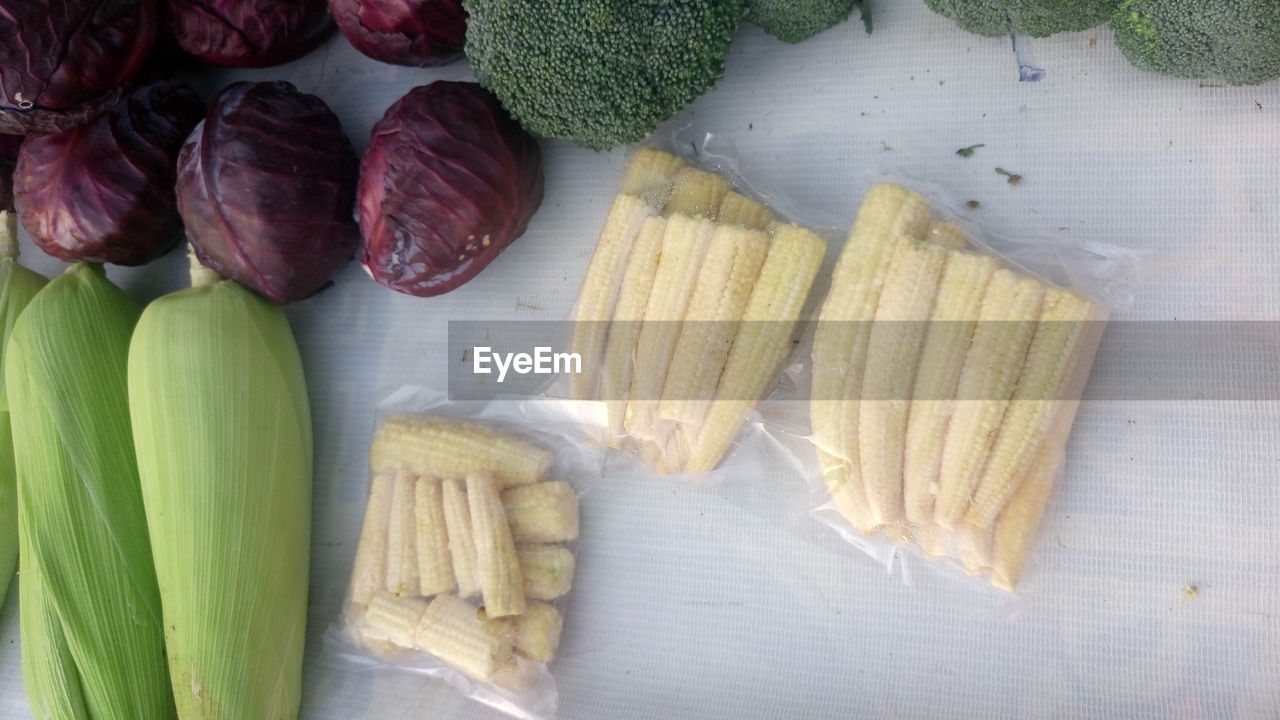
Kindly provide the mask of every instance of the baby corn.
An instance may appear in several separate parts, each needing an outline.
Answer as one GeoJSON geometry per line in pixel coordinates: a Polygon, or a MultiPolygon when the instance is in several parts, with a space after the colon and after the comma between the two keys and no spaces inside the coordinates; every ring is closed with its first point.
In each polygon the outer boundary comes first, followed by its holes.
{"type": "Polygon", "coordinates": [[[849,403],[853,409],[861,411],[858,426],[859,456],[872,522],[880,526],[902,518],[902,462],[911,391],[934,299],[947,254],[943,248],[911,238],[900,238],[888,270],[868,342],[867,358],[860,403],[849,403]]]}
{"type": "Polygon", "coordinates": [[[419,591],[424,597],[454,590],[456,585],[450,552],[443,498],[442,482],[439,478],[421,477],[416,482],[414,504],[416,519],[417,550],[419,591]]]}
{"type": "Polygon", "coordinates": [[[729,192],[722,200],[719,211],[718,222],[724,225],[739,226],[747,229],[764,231],[775,221],[774,213],[764,205],[735,192],[729,192]]]}
{"type": "Polygon", "coordinates": [[[352,587],[352,600],[357,603],[368,604],[374,596],[383,591],[386,585],[387,547],[392,511],[392,499],[396,476],[389,473],[374,473],[354,565],[352,587]]]}
{"type": "Polygon", "coordinates": [[[393,486],[391,518],[388,529],[388,546],[386,580],[385,589],[397,597],[413,597],[419,595],[417,548],[417,540],[414,501],[416,478],[404,470],[396,475],[393,486]]]}
{"type": "Polygon", "coordinates": [[[927,227],[930,209],[924,198],[895,184],[873,185],[861,204],[855,223],[833,270],[831,288],[821,308],[812,348],[811,430],[828,488],[842,513],[856,528],[866,531],[872,528],[856,450],[842,435],[856,429],[840,427],[843,405],[849,385],[860,388],[868,326],[874,315],[896,237],[920,235],[927,227]]]}
{"type": "Polygon", "coordinates": [[[482,425],[443,419],[402,415],[388,418],[375,435],[371,452],[371,463],[375,472],[406,468],[418,475],[461,478],[472,472],[490,471],[500,488],[538,482],[545,476],[553,461],[551,453],[505,434],[496,432],[482,425]]]}
{"type": "Polygon", "coordinates": [[[663,210],[666,215],[682,214],[700,218],[715,219],[719,212],[721,202],[729,191],[729,183],[716,174],[694,168],[682,168],[675,176],[672,182],[671,197],[663,210]]]}
{"type": "Polygon", "coordinates": [[[477,574],[486,612],[490,617],[497,618],[523,613],[526,606],[520,565],[500,495],[493,476],[487,473],[479,472],[468,475],[466,481],[471,520],[477,555],[477,574]]]}
{"type": "Polygon", "coordinates": [[[977,326],[958,382],[956,407],[944,442],[934,520],[945,529],[956,530],[968,509],[971,495],[1013,391],[1039,317],[1044,288],[1038,281],[1004,269],[995,272],[984,296],[977,326]]]}
{"type": "Polygon", "coordinates": [[[579,506],[576,492],[568,482],[555,481],[511,488],[500,494],[511,536],[518,542],[551,543],[571,541],[577,539],[579,527],[579,506]]]}
{"type": "Polygon", "coordinates": [[[563,626],[563,620],[559,612],[552,605],[542,602],[531,602],[525,612],[515,620],[515,631],[514,646],[515,650],[532,659],[543,662],[552,662],[557,651],[563,626]]]}
{"type": "Polygon", "coordinates": [[[762,395],[789,350],[793,331],[825,254],[825,242],[812,232],[794,225],[777,225],[774,229],[774,238],[748,302],[717,389],[716,398],[697,436],[686,466],[688,472],[705,472],[714,468],[727,451],[749,410],[762,395]]]}
{"type": "Polygon", "coordinates": [[[955,407],[955,393],[971,338],[976,327],[983,297],[998,262],[987,256],[954,251],[949,253],[939,284],[936,300],[918,366],[909,414],[903,463],[904,509],[908,521],[922,527],[932,522],[935,486],[948,424],[955,407]]]}
{"type": "Polygon", "coordinates": [[[737,227],[719,226],[714,234],[684,318],[658,410],[661,418],[696,428],[702,421],[708,404],[714,397],[718,382],[752,290],[768,251],[770,240],[766,234],[737,227]]]}
{"type": "Polygon", "coordinates": [[[967,522],[983,527],[989,527],[1015,490],[1017,483],[1027,472],[1038,448],[1043,444],[1054,414],[1069,398],[1063,397],[1089,319],[1093,314],[1093,303],[1072,292],[1051,287],[1045,294],[1039,323],[1030,345],[1026,360],[966,517],[967,522]]]}
{"type": "Polygon", "coordinates": [[[637,342],[653,286],[666,228],[666,219],[652,216],[646,220],[639,234],[624,276],[606,347],[599,397],[607,403],[609,423],[609,441],[616,447],[618,438],[623,434],[628,395],[633,377],[637,342]]]}
{"type": "Polygon", "coordinates": [[[571,589],[575,565],[574,555],[568,549],[558,545],[517,545],[517,552],[522,570],[526,598],[533,600],[551,600],[565,595],[571,589]]]}
{"type": "Polygon", "coordinates": [[[448,544],[459,595],[464,598],[474,597],[480,593],[479,579],[477,573],[477,554],[468,501],[462,481],[450,478],[442,480],[442,498],[448,537],[448,544]]]}

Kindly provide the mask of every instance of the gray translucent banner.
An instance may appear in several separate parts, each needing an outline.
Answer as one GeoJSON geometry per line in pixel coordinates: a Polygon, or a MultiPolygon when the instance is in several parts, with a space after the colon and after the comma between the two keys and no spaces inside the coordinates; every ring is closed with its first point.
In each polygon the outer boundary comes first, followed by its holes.
{"type": "MultiPolygon", "coordinates": [[[[582,372],[598,378],[607,362],[612,372],[631,372],[638,362],[647,367],[662,367],[678,349],[693,353],[718,370],[732,351],[732,343],[715,339],[736,337],[748,323],[672,322],[645,328],[638,322],[576,323],[565,321],[454,321],[449,323],[449,394],[456,399],[489,399],[499,396],[568,395],[567,375],[582,372]],[[628,342],[615,342],[612,356],[607,351],[611,332],[622,338],[637,335],[663,340],[636,349],[628,342]]],[[[1280,321],[1116,321],[1112,320],[1106,328],[1082,399],[1100,401],[1280,401],[1280,321]]],[[[884,322],[824,324],[821,335],[855,339],[879,348],[877,357],[895,359],[902,372],[910,372],[919,355],[910,350],[927,344],[930,334],[956,330],[941,323],[884,322]]],[[[805,377],[812,371],[811,349],[818,322],[794,324],[757,323],[750,331],[774,336],[788,347],[784,366],[798,366],[805,377]]],[[[876,389],[856,385],[847,396],[814,400],[936,400],[948,397],[918,397],[916,388],[876,389]]],[[[982,328],[961,328],[980,336],[1011,338],[1047,329],[1011,323],[986,323],[982,328]]],[[[1019,397],[1028,400],[1075,400],[1060,386],[1034,388],[1025,382],[1019,397]]],[[[989,353],[965,361],[1000,363],[1000,353],[989,353]]],[[[594,399],[660,400],[664,397],[598,397],[594,399]]],[[[710,398],[665,396],[669,400],[694,400],[710,398]]],[[[993,399],[979,394],[959,398],[967,400],[993,399]]],[[[758,398],[716,397],[723,400],[754,400],[758,398]]],[[[1090,326],[1085,333],[1105,330],[1102,326],[1090,326]]]]}

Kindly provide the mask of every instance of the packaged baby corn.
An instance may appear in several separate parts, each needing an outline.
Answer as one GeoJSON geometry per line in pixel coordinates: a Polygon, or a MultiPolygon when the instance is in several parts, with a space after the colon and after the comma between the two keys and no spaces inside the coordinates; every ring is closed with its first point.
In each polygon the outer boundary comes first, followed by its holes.
{"type": "Polygon", "coordinates": [[[380,407],[380,418],[370,449],[370,489],[341,629],[342,642],[387,664],[444,678],[474,698],[517,717],[537,719],[555,716],[558,694],[549,668],[558,651],[568,597],[574,584],[575,548],[581,531],[579,491],[599,476],[604,461],[598,446],[580,428],[588,426],[569,401],[450,403],[426,391],[410,388],[399,391],[380,407]]]}
{"type": "Polygon", "coordinates": [[[833,271],[830,288],[820,308],[812,342],[810,410],[811,437],[827,502],[818,514],[872,553],[876,542],[893,543],[945,561],[1010,593],[1017,585],[1039,522],[1061,470],[1069,435],[1109,313],[1106,300],[1050,282],[1001,257],[972,229],[967,233],[916,192],[891,182],[869,189],[833,271]]]}
{"type": "Polygon", "coordinates": [[[582,372],[573,376],[570,391],[574,398],[604,400],[608,405],[609,444],[633,450],[662,473],[702,473],[716,468],[730,449],[750,411],[765,396],[790,351],[826,251],[826,242],[811,230],[786,222],[767,206],[734,189],[728,178],[690,165],[685,159],[653,148],[640,148],[632,154],[585,276],[575,312],[572,348],[583,359],[582,372]]]}

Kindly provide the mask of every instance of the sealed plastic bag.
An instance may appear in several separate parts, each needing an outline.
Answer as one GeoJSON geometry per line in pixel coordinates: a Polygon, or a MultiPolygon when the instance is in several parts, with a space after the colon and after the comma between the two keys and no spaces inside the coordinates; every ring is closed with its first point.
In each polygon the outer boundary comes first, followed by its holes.
{"type": "Polygon", "coordinates": [[[575,568],[573,546],[580,536],[579,495],[600,476],[604,460],[590,429],[599,423],[588,404],[554,400],[451,403],[428,391],[406,387],[378,407],[378,423],[370,450],[370,491],[340,632],[342,644],[387,664],[443,678],[471,697],[518,717],[534,719],[555,717],[558,694],[549,668],[557,651],[575,568]]]}
{"type": "Polygon", "coordinates": [[[608,443],[633,450],[662,473],[703,473],[718,467],[754,407],[766,394],[791,351],[797,327],[826,254],[826,243],[817,233],[784,220],[727,176],[692,166],[687,159],[648,146],[633,151],[582,284],[572,330],[572,348],[583,364],[570,381],[570,393],[574,398],[606,400],[608,407],[608,443]]]}
{"type": "Polygon", "coordinates": [[[885,556],[885,543],[908,546],[929,557],[941,559],[1010,592],[1016,585],[1060,469],[1070,431],[1111,307],[1125,304],[1131,292],[1132,259],[1122,252],[1098,245],[989,241],[945,212],[946,205],[896,183],[882,182],[869,189],[835,267],[812,337],[810,376],[810,427],[822,485],[829,500],[817,514],[874,555],[885,556]]]}

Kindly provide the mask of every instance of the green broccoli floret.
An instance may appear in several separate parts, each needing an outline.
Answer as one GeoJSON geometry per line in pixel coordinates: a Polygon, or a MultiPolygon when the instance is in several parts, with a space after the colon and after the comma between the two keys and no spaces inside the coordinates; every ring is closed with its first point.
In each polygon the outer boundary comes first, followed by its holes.
{"type": "Polygon", "coordinates": [[[747,0],[747,20],[780,40],[790,43],[798,43],[847,20],[855,7],[861,4],[859,0],[747,0]]]}
{"type": "Polygon", "coordinates": [[[925,0],[927,5],[935,12],[951,19],[964,29],[972,33],[988,36],[996,36],[1014,33],[1040,37],[1046,37],[1060,32],[1085,30],[1108,21],[1114,13],[1119,0],[925,0]]]}
{"type": "Polygon", "coordinates": [[[562,138],[599,151],[638,140],[712,88],[723,75],[725,59],[742,14],[742,0],[463,0],[468,18],[466,53],[481,84],[488,88],[526,129],[543,136],[562,138]]]}
{"type": "Polygon", "coordinates": [[[1280,77],[1280,2],[1269,0],[1123,0],[1111,24],[1117,45],[1132,64],[1140,68],[1191,78],[1218,79],[1237,85],[1258,84],[1280,77]]]}

